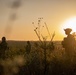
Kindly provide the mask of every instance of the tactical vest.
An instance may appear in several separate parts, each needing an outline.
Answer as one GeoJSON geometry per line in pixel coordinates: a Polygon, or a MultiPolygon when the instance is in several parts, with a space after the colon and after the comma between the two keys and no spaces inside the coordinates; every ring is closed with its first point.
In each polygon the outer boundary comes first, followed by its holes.
{"type": "Polygon", "coordinates": [[[65,49],[67,48],[71,49],[69,48],[74,48],[76,46],[76,42],[74,37],[72,35],[68,35],[70,36],[65,37],[62,42],[63,49],[64,47],[65,49]]]}

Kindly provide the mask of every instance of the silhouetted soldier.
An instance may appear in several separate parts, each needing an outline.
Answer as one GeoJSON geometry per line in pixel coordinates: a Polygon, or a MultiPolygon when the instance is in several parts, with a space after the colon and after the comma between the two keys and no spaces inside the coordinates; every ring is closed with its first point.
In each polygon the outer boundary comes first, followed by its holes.
{"type": "Polygon", "coordinates": [[[64,47],[65,49],[66,56],[68,56],[68,58],[72,58],[73,56],[76,44],[76,42],[74,36],[71,34],[70,34],[72,30],[73,29],[68,28],[63,30],[66,32],[64,33],[68,36],[64,38],[62,42],[63,49],[64,47]]]}
{"type": "Polygon", "coordinates": [[[26,49],[26,53],[29,54],[31,50],[31,46],[30,41],[27,41],[26,49]]]}
{"type": "Polygon", "coordinates": [[[2,42],[0,44],[0,58],[5,58],[5,51],[6,51],[8,47],[7,46],[6,38],[4,37],[2,37],[2,42]]]}

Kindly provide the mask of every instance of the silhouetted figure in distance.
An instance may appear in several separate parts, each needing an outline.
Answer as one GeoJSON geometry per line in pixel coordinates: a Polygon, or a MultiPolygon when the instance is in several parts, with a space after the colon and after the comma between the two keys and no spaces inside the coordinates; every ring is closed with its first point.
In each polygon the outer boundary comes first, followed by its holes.
{"type": "Polygon", "coordinates": [[[31,50],[31,46],[30,41],[27,41],[27,44],[25,48],[26,48],[26,53],[29,54],[31,50]]]}
{"type": "Polygon", "coordinates": [[[0,44],[0,58],[5,58],[5,51],[8,49],[6,39],[5,37],[2,37],[2,40],[0,44]]]}

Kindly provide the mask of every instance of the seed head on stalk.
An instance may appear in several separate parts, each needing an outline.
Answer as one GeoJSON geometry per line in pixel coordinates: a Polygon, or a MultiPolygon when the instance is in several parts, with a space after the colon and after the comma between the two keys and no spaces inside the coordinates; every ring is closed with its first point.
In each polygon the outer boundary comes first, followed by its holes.
{"type": "MultiPolygon", "coordinates": [[[[34,30],[38,38],[41,43],[41,46],[39,46],[43,49],[49,49],[52,50],[50,49],[54,50],[55,46],[54,48],[53,40],[55,35],[55,32],[51,35],[48,27],[45,21],[43,24],[45,25],[43,25],[41,24],[41,20],[43,19],[39,18],[38,19],[38,23],[37,28],[34,24],[34,21],[32,24],[34,25],[35,29],[34,30]],[[45,27],[46,28],[48,35],[48,36],[44,36],[41,32],[41,29],[45,27]],[[50,39],[49,43],[47,43],[47,39],[48,37],[49,35],[50,39]]],[[[39,45],[40,45],[40,44],[39,43],[39,45]]]]}

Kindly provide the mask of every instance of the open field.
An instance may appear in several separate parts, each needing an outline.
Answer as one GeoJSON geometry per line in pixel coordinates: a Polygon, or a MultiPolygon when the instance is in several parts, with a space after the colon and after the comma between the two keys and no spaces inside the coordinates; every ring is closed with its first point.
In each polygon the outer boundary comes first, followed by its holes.
{"type": "MultiPolygon", "coordinates": [[[[34,44],[36,43],[36,42],[32,41],[34,42],[31,42],[32,48],[29,54],[28,55],[25,48],[26,44],[26,41],[8,41],[9,50],[6,51],[6,58],[3,60],[4,59],[0,59],[0,75],[75,75],[76,73],[76,55],[74,55],[73,60],[74,61],[70,61],[73,59],[71,57],[69,61],[67,57],[66,59],[65,52],[65,51],[62,47],[60,43],[62,42],[54,42],[55,48],[54,50],[47,49],[46,52],[46,63],[45,60],[44,50],[40,47],[34,44]],[[46,65],[46,72],[45,69],[45,63],[46,65]]],[[[40,42],[37,42],[37,44],[38,43],[40,42]]]]}

